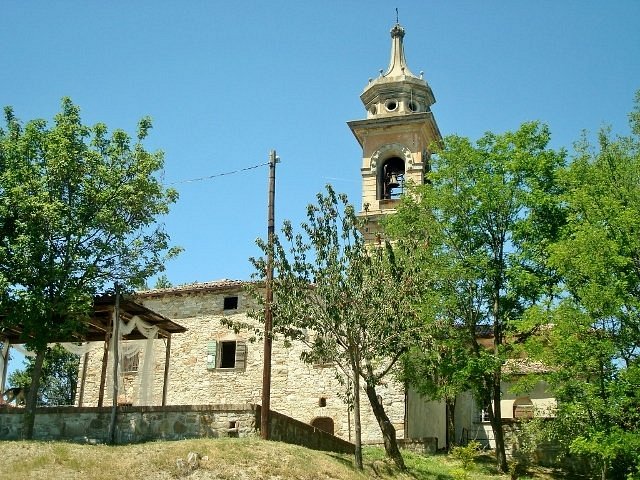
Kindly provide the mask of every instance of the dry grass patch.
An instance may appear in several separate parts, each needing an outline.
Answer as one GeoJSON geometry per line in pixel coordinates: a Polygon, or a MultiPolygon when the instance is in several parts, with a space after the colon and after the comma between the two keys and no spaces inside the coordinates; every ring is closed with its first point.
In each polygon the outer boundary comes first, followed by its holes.
{"type": "MultiPolygon", "coordinates": [[[[354,469],[352,456],[311,450],[293,445],[263,441],[257,438],[237,439],[203,439],[116,446],[96,445],[82,445],[59,442],[0,442],[4,472],[11,472],[11,480],[35,479],[130,480],[144,479],[149,480],[282,480],[287,479],[310,480],[361,480],[366,479],[431,480],[454,480],[461,463],[443,455],[425,457],[405,452],[404,456],[409,469],[408,473],[400,473],[390,461],[385,458],[383,449],[365,448],[365,472],[359,472],[354,469]]],[[[482,480],[509,478],[495,474],[491,466],[478,465],[471,478],[482,480]]],[[[535,476],[536,479],[551,479],[551,476],[535,476]]]]}
{"type": "Polygon", "coordinates": [[[338,479],[367,478],[353,472],[350,458],[312,451],[301,447],[273,442],[264,442],[258,439],[203,439],[171,442],[153,442],[142,444],[117,446],[95,445],[81,445],[58,442],[1,442],[4,472],[12,472],[12,480],[44,478],[96,480],[126,480],[143,479],[156,480],[187,478],[192,479],[265,480],[288,479],[338,479]],[[196,462],[188,463],[189,455],[192,451],[199,456],[196,462]]]}

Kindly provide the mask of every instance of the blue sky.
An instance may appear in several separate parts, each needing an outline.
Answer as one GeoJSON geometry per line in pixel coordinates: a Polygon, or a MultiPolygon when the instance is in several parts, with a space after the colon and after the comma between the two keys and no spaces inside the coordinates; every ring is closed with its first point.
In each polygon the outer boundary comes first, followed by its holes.
{"type": "MultiPolygon", "coordinates": [[[[475,139],[488,130],[499,132],[515,129],[524,121],[539,120],[550,125],[555,146],[570,146],[584,128],[592,132],[607,124],[625,134],[634,93],[640,86],[640,1],[397,1],[249,2],[187,1],[3,1],[0,47],[0,105],[12,105],[20,119],[53,118],[63,96],[69,96],[81,107],[84,123],[105,122],[111,129],[122,128],[133,133],[139,117],[150,114],[155,124],[147,147],[165,151],[165,183],[170,183],[219,174],[267,162],[269,150],[275,148],[282,161],[277,167],[276,218],[278,225],[285,217],[300,222],[306,206],[328,181],[359,207],[361,151],[345,122],[366,117],[359,96],[368,80],[388,65],[390,46],[389,30],[395,22],[395,7],[406,30],[405,49],[411,71],[423,71],[438,101],[432,108],[443,135],[455,133],[475,139]]],[[[258,254],[253,239],[266,234],[267,166],[241,173],[198,182],[176,183],[181,197],[168,216],[162,219],[174,243],[186,249],[182,255],[168,264],[166,274],[173,285],[224,278],[247,279],[252,271],[247,257],[258,254]]]]}
{"type": "MultiPolygon", "coordinates": [[[[138,119],[149,114],[155,123],[147,147],[165,151],[165,183],[210,176],[264,163],[273,147],[283,161],[278,165],[276,195],[276,224],[287,218],[299,224],[307,205],[328,181],[359,207],[361,151],[345,122],[366,117],[359,96],[368,80],[389,64],[390,29],[395,22],[395,7],[406,30],[405,49],[411,71],[423,72],[438,101],[432,108],[443,135],[455,133],[475,139],[488,130],[499,132],[515,129],[524,121],[537,120],[550,124],[554,147],[570,147],[584,129],[594,132],[606,123],[622,134],[628,133],[627,114],[632,109],[634,92],[640,88],[640,1],[408,1],[237,1],[39,1],[5,0],[0,11],[0,105],[12,105],[20,119],[51,118],[58,111],[61,97],[69,96],[81,107],[84,123],[105,122],[111,129],[122,128],[133,133],[138,119]]],[[[266,234],[267,167],[197,182],[175,183],[181,198],[163,222],[174,243],[185,248],[184,254],[167,264],[166,274],[173,285],[224,278],[247,279],[252,271],[247,258],[258,253],[253,240],[266,234]]]]}
{"type": "MultiPolygon", "coordinates": [[[[164,180],[179,189],[180,199],[163,222],[174,243],[186,250],[167,265],[166,274],[173,285],[224,278],[248,279],[252,270],[247,258],[259,253],[253,239],[266,234],[267,166],[199,182],[183,182],[266,163],[270,149],[276,149],[281,159],[277,173],[276,224],[287,218],[300,223],[307,205],[328,182],[360,208],[360,149],[345,122],[366,117],[359,96],[369,79],[388,66],[390,47],[389,31],[395,22],[395,7],[406,31],[405,46],[408,63],[414,74],[423,71],[438,101],[432,108],[443,136],[454,133],[476,139],[488,130],[499,132],[516,129],[524,121],[539,120],[551,126],[553,146],[570,148],[583,129],[594,132],[607,123],[618,133],[628,134],[627,118],[635,91],[640,89],[640,1],[549,0],[417,1],[213,1],[38,1],[4,0],[0,9],[0,106],[12,105],[20,119],[53,118],[63,96],[70,96],[81,108],[85,123],[105,122],[111,129],[122,128],[134,134],[137,121],[146,114],[153,118],[154,126],[147,147],[165,151],[164,180]]],[[[18,368],[19,355],[9,369],[18,368]]]]}

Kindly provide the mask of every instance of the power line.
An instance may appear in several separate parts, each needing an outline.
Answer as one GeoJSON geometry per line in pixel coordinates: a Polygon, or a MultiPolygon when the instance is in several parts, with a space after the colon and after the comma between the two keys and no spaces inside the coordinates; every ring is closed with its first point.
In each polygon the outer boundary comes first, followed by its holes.
{"type": "Polygon", "coordinates": [[[269,165],[269,162],[256,165],[239,169],[232,171],[216,174],[203,177],[184,180],[173,182],[167,185],[173,185],[203,181],[223,176],[231,175],[269,165]]]}

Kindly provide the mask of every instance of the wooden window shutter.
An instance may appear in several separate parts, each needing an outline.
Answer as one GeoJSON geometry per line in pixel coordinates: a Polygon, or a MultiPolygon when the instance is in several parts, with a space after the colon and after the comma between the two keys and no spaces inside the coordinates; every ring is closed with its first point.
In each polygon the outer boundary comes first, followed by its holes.
{"type": "Polygon", "coordinates": [[[207,347],[207,369],[212,370],[216,368],[217,350],[217,341],[209,341],[207,347]]]}
{"type": "Polygon", "coordinates": [[[246,370],[247,343],[243,341],[236,341],[235,364],[235,368],[238,370],[246,370]]]}

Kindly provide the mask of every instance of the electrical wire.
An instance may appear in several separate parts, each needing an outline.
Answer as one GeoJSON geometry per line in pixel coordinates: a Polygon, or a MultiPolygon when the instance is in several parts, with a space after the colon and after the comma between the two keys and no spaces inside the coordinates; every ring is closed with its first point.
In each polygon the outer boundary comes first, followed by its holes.
{"type": "Polygon", "coordinates": [[[208,180],[219,177],[224,176],[235,174],[246,171],[269,165],[269,162],[264,163],[231,171],[202,177],[184,180],[176,181],[168,184],[169,186],[173,185],[203,181],[208,180]]]}

